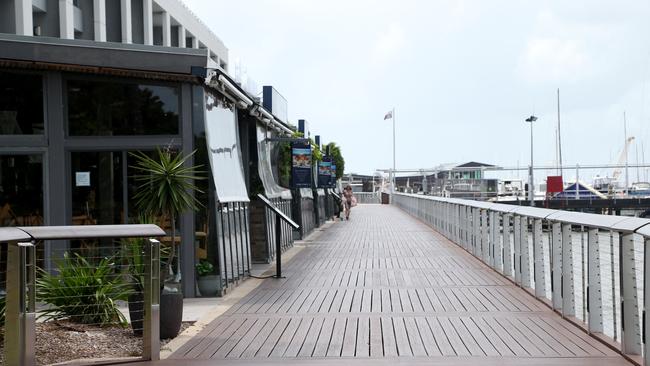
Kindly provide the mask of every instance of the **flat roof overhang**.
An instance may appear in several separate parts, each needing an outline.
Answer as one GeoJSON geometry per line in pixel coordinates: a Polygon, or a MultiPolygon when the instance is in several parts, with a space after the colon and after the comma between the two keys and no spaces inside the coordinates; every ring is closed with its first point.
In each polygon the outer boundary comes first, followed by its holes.
{"type": "Polygon", "coordinates": [[[102,74],[130,77],[197,82],[198,78],[191,73],[192,67],[205,67],[207,63],[207,51],[198,49],[165,47],[82,40],[69,40],[45,37],[22,36],[9,34],[0,34],[0,67],[8,67],[102,74]]]}

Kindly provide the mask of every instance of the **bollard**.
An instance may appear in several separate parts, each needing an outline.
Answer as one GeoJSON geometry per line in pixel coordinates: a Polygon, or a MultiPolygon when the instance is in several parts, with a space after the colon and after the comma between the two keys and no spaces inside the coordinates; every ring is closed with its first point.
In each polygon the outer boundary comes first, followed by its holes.
{"type": "Polygon", "coordinates": [[[143,322],[144,327],[143,332],[143,354],[142,359],[147,360],[156,361],[160,359],[160,259],[160,244],[158,240],[153,239],[149,239],[148,244],[144,246],[144,263],[145,267],[144,286],[144,308],[145,310],[143,322]]]}
{"type": "Polygon", "coordinates": [[[7,288],[5,322],[5,360],[7,365],[24,365],[29,366],[36,365],[35,354],[35,247],[32,243],[10,242],[8,246],[7,261],[7,277],[6,284],[7,288]]]}
{"type": "Polygon", "coordinates": [[[275,218],[276,220],[275,224],[276,254],[276,278],[282,278],[282,271],[281,256],[282,252],[281,243],[281,218],[279,214],[276,214],[275,218]]]}

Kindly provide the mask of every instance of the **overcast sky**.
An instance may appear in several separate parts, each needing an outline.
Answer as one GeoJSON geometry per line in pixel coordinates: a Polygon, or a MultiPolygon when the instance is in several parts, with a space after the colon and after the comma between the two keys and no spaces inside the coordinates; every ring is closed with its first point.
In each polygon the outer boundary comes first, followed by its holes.
{"type": "Polygon", "coordinates": [[[648,1],[591,1],[452,0],[446,1],[328,0],[183,0],[223,40],[231,53],[231,66],[237,57],[258,85],[272,85],[287,98],[290,120],[308,119],[313,134],[320,134],[325,142],[336,141],[342,148],[348,172],[369,173],[392,165],[392,125],[383,119],[384,113],[396,107],[397,168],[427,168],[443,163],[461,163],[472,160],[506,166],[527,165],[530,158],[530,129],[524,119],[533,113],[539,117],[534,127],[535,164],[555,164],[556,88],[560,88],[564,164],[615,163],[623,146],[623,112],[627,114],[628,134],[637,137],[637,147],[631,146],[630,163],[634,161],[643,141],[646,159],[650,163],[650,5],[648,1]]]}

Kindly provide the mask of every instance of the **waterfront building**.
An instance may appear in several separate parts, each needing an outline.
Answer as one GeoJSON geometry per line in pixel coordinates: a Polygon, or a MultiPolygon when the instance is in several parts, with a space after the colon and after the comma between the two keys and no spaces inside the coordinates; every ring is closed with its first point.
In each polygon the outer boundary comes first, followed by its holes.
{"type": "MultiPolygon", "coordinates": [[[[179,246],[184,294],[195,297],[195,264],[201,259],[212,259],[219,271],[224,287],[248,274],[250,268],[248,206],[251,176],[258,176],[258,171],[251,171],[249,162],[258,150],[258,138],[288,135],[293,131],[285,117],[279,118],[266,111],[259,101],[239,87],[228,74],[228,48],[180,0],[9,0],[0,2],[0,226],[117,224],[134,222],[137,213],[134,207],[133,151],[151,153],[161,146],[185,153],[197,152],[186,164],[201,164],[209,178],[198,182],[203,193],[194,192],[205,206],[197,212],[185,212],[178,219],[179,238],[171,244],[179,246]],[[229,144],[228,157],[218,156],[208,157],[207,122],[219,125],[212,132],[216,143],[229,144]]],[[[51,241],[41,246],[38,253],[40,265],[50,268],[54,251],[86,244],[51,241]]]]}

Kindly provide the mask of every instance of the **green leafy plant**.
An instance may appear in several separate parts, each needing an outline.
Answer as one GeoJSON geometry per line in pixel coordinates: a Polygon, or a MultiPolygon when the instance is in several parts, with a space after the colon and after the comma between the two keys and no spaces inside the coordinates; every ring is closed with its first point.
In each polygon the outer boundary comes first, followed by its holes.
{"type": "Polygon", "coordinates": [[[144,251],[145,239],[141,238],[128,238],[121,240],[122,248],[121,254],[125,264],[128,269],[128,276],[131,282],[137,291],[142,291],[143,289],[145,271],[144,256],[144,251]]]}
{"type": "Polygon", "coordinates": [[[212,274],[214,270],[214,268],[213,264],[206,260],[201,260],[200,262],[196,264],[196,268],[197,272],[200,277],[206,276],[212,274]]]}
{"type": "Polygon", "coordinates": [[[339,146],[336,143],[332,142],[326,146],[329,147],[330,155],[333,160],[333,162],[336,166],[336,179],[340,179],[343,177],[345,168],[345,161],[343,157],[339,146]]]}
{"type": "Polygon", "coordinates": [[[46,320],[53,320],[68,319],[76,323],[106,325],[115,323],[126,324],[126,319],[115,304],[117,300],[127,300],[131,288],[120,273],[116,273],[114,262],[114,257],[101,259],[98,263],[90,263],[87,259],[76,253],[72,256],[66,251],[63,259],[57,262],[57,271],[53,274],[39,268],[39,277],[37,281],[37,294],[39,299],[49,305],[40,316],[46,320]]]}
{"type": "MultiPolygon", "coordinates": [[[[200,175],[204,173],[198,169],[202,166],[187,166],[186,162],[196,151],[184,156],[173,152],[169,149],[157,149],[155,159],[141,152],[130,154],[136,158],[136,162],[133,167],[138,173],[133,177],[138,184],[134,198],[136,205],[144,214],[171,219],[171,241],[175,244],[176,230],[176,219],[178,215],[187,210],[196,210],[203,205],[196,198],[192,191],[203,193],[193,182],[205,178],[200,175]]],[[[168,271],[175,280],[180,280],[180,273],[173,266],[175,251],[174,245],[171,244],[171,253],[167,261],[168,271]]]]}
{"type": "MultiPolygon", "coordinates": [[[[136,291],[142,291],[143,287],[145,271],[144,254],[144,247],[147,243],[145,238],[125,238],[121,240],[121,252],[122,262],[128,269],[128,274],[130,281],[134,286],[136,291]]],[[[136,222],[140,224],[154,224],[156,219],[152,216],[141,212],[137,217],[136,222]]]]}

